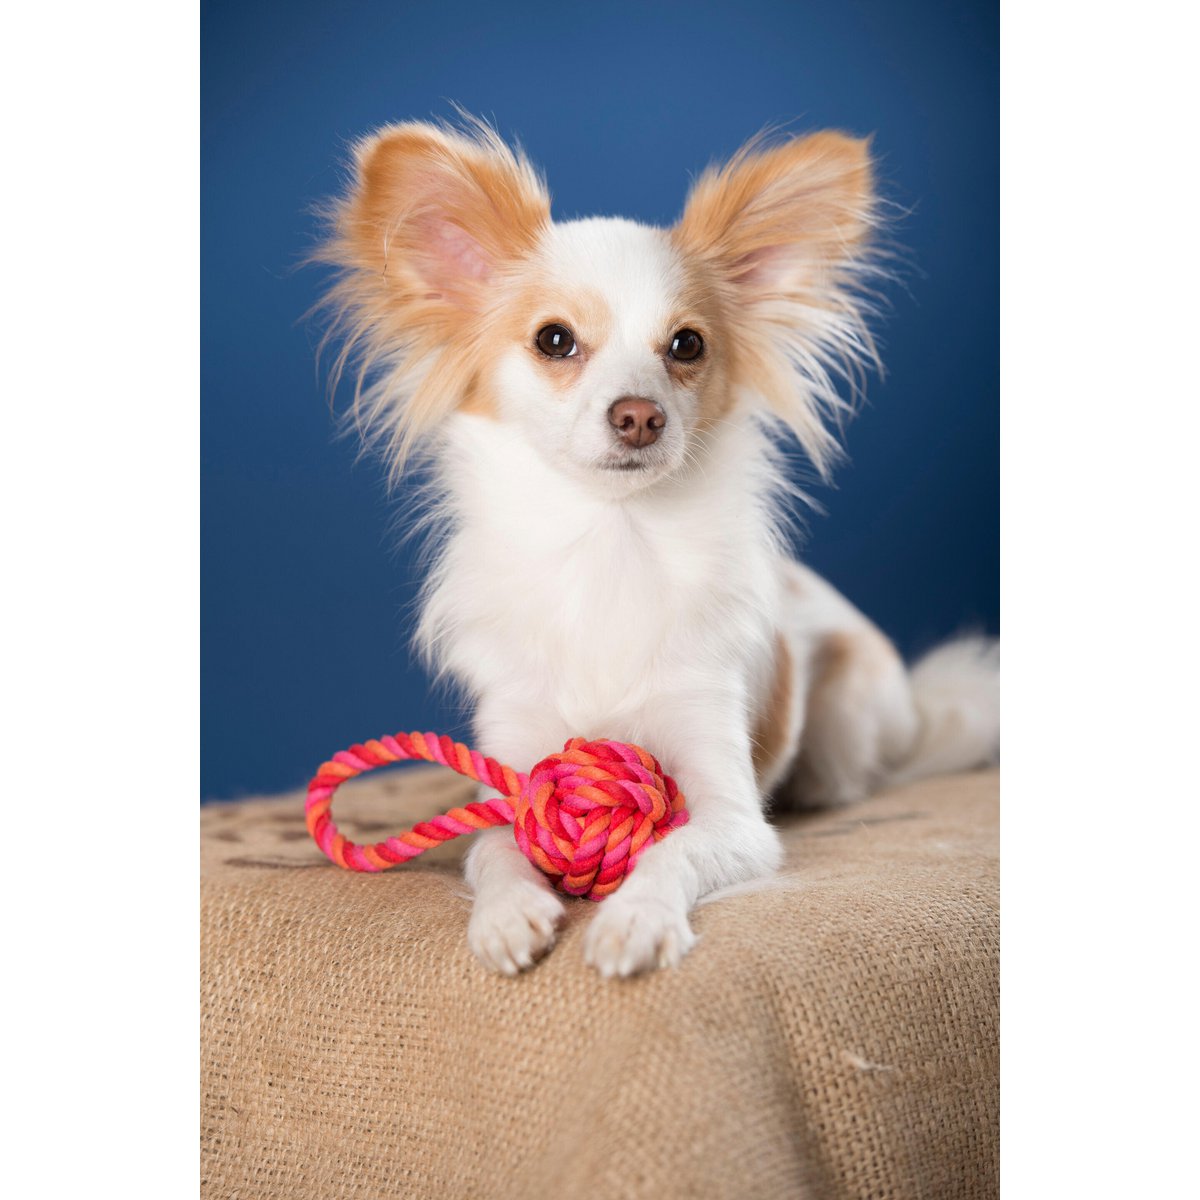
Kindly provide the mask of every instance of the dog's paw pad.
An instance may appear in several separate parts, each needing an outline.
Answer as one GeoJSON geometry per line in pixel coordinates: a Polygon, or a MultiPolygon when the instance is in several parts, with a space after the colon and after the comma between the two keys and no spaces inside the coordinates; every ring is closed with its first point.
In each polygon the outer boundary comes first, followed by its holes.
{"type": "Polygon", "coordinates": [[[551,949],[555,940],[557,928],[565,912],[562,902],[546,888],[532,883],[520,883],[500,896],[477,896],[468,927],[468,943],[473,952],[488,969],[511,976],[532,966],[551,949]]]}
{"type": "Polygon", "coordinates": [[[677,966],[697,941],[683,910],[662,902],[622,902],[620,897],[614,896],[604,902],[588,928],[584,942],[585,960],[605,977],[626,977],[657,968],[677,966]]]}

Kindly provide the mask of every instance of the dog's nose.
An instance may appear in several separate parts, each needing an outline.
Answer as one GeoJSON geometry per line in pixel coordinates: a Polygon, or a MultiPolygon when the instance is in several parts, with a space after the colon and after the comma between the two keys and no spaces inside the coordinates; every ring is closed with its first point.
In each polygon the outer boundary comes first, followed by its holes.
{"type": "Polygon", "coordinates": [[[609,410],[608,419],[622,441],[630,447],[640,448],[655,443],[666,423],[666,416],[658,405],[651,401],[640,397],[626,396],[615,401],[609,410]]]}

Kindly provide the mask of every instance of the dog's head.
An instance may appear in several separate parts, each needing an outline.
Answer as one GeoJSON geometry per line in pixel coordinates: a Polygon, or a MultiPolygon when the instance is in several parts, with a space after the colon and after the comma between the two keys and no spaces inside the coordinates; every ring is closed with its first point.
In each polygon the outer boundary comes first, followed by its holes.
{"type": "Polygon", "coordinates": [[[346,339],[338,365],[359,364],[356,408],[368,429],[383,436],[397,471],[415,442],[460,409],[512,424],[555,467],[611,494],[635,491],[680,469],[707,432],[739,407],[756,408],[788,425],[820,472],[826,470],[838,445],[826,419],[844,406],[834,381],[875,357],[857,286],[869,264],[869,237],[876,219],[872,171],[866,142],[837,133],[821,133],[776,144],[752,143],[722,169],[710,169],[694,185],[681,220],[668,231],[612,218],[553,223],[546,186],[527,160],[482,124],[461,132],[419,122],[387,128],[357,145],[353,185],[334,210],[334,232],[323,255],[343,271],[332,298],[346,339]]]}

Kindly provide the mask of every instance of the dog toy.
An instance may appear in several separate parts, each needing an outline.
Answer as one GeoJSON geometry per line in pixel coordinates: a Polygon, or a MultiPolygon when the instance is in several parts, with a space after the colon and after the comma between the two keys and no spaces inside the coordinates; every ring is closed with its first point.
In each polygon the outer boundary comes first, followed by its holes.
{"type": "Polygon", "coordinates": [[[413,731],[357,744],[322,765],[308,787],[305,823],[320,848],[335,864],[357,872],[383,872],[445,842],[483,828],[512,824],[519,849],[564,893],[599,900],[616,889],[652,840],[657,842],[689,819],[684,796],[654,757],[637,746],[610,740],[569,739],[562,752],[543,758],[527,776],[444,736],[413,731]],[[330,815],[333,795],[345,780],[391,763],[418,759],[440,764],[499,791],[502,795],[454,809],[371,846],[356,845],[340,834],[330,815]]]}

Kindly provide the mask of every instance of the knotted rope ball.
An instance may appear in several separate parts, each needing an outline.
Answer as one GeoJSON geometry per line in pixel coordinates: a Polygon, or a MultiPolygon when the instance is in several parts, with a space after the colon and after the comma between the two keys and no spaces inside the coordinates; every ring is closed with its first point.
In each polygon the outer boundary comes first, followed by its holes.
{"type": "Polygon", "coordinates": [[[308,786],[306,817],[308,829],[324,853],[336,864],[353,871],[372,872],[390,869],[446,841],[485,828],[512,823],[517,844],[528,859],[541,869],[561,892],[599,900],[617,888],[647,846],[688,821],[685,798],[655,758],[639,747],[617,741],[570,739],[562,752],[546,757],[526,776],[443,736],[413,732],[357,744],[322,765],[308,786]],[[419,759],[444,765],[500,792],[501,796],[455,808],[372,846],[357,845],[340,834],[330,815],[333,795],[346,779],[395,762],[419,759]]]}

